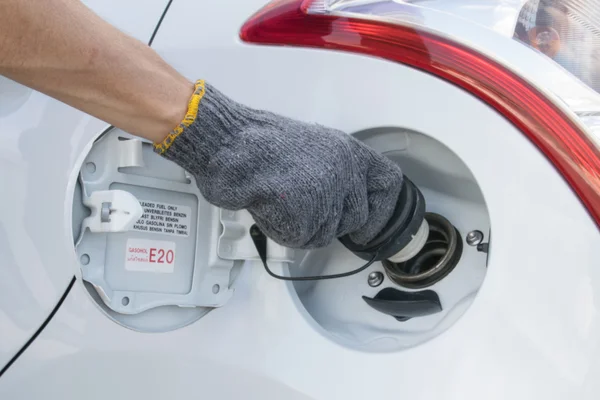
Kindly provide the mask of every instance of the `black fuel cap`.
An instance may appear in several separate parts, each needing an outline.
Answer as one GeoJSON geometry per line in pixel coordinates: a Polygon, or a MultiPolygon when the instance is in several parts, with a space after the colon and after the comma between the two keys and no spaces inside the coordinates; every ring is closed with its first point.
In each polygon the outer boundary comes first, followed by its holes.
{"type": "Polygon", "coordinates": [[[374,261],[379,261],[387,259],[400,251],[411,242],[423,222],[425,213],[425,201],[423,196],[419,189],[404,175],[402,187],[394,212],[388,223],[378,236],[364,245],[353,242],[349,235],[345,235],[339,239],[342,244],[356,255],[365,260],[372,260],[375,255],[374,261]]]}

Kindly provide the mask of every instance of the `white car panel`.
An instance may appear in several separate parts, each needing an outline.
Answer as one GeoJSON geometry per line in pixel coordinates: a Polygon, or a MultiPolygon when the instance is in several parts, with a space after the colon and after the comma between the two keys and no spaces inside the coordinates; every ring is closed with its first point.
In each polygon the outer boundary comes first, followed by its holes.
{"type": "MultiPolygon", "coordinates": [[[[73,178],[78,173],[74,168],[83,156],[92,139],[109,125],[46,96],[0,76],[0,134],[3,152],[0,156],[0,183],[3,189],[0,205],[0,335],[0,370],[35,332],[55,306],[78,268],[74,256],[70,229],[73,178]]],[[[88,0],[87,5],[138,39],[147,42],[166,5],[166,0],[144,1],[144,12],[139,12],[140,3],[134,0],[120,1],[88,0]]]]}
{"type": "MultiPolygon", "coordinates": [[[[448,145],[470,168],[482,189],[490,213],[493,238],[487,276],[472,306],[454,326],[436,338],[414,348],[392,353],[365,353],[338,345],[307,313],[294,292],[293,285],[270,279],[258,263],[247,262],[236,284],[237,291],[225,307],[213,311],[193,325],[167,333],[140,334],[112,322],[91,299],[80,279],[48,326],[0,380],[0,399],[116,398],[147,399],[210,397],[222,399],[354,399],[395,397],[449,399],[598,399],[600,391],[599,312],[600,273],[596,268],[600,253],[598,229],[568,185],[533,145],[500,115],[462,90],[429,75],[382,60],[330,51],[267,47],[241,44],[236,35],[241,25],[265,1],[214,2],[175,1],[154,43],[160,53],[190,79],[205,78],[238,101],[304,120],[314,121],[350,132],[381,126],[397,126],[423,132],[448,145]]],[[[71,231],[72,198],[76,176],[87,149],[106,124],[17,85],[0,81],[10,89],[10,107],[0,107],[0,130],[5,144],[0,171],[3,187],[12,189],[2,200],[4,212],[0,217],[0,275],[0,308],[1,345],[12,351],[46,316],[78,268],[71,231]]],[[[282,273],[282,265],[271,264],[275,272],[282,273]]]]}
{"type": "Polygon", "coordinates": [[[106,21],[117,27],[122,31],[146,43],[148,43],[156,27],[158,22],[170,0],[82,0],[85,4],[106,21]]]}
{"type": "MultiPolygon", "coordinates": [[[[350,132],[381,126],[399,126],[425,133],[443,142],[468,165],[481,187],[490,213],[493,238],[487,276],[472,306],[455,325],[436,338],[414,348],[392,353],[365,353],[338,345],[304,310],[291,285],[269,278],[259,263],[247,262],[236,284],[237,291],[225,307],[213,311],[193,325],[167,333],[142,335],[114,323],[100,310],[79,281],[49,325],[0,381],[0,398],[23,399],[103,398],[190,398],[197,397],[263,399],[355,399],[404,397],[414,399],[531,399],[598,398],[600,372],[598,295],[600,275],[596,268],[600,253],[598,229],[568,185],[533,145],[500,115],[467,93],[432,76],[382,60],[330,51],[242,45],[235,35],[245,19],[260,6],[259,1],[236,2],[235,8],[220,2],[175,1],[154,43],[159,52],[190,79],[204,78],[240,102],[304,120],[314,121],[350,132]],[[197,29],[193,35],[181,26],[197,29]]],[[[50,190],[63,193],[72,189],[63,181],[50,190]]],[[[72,246],[70,235],[55,238],[64,247],[72,246]]],[[[74,255],[62,261],[74,267],[74,255]]],[[[274,263],[271,267],[280,274],[282,266],[274,263]]],[[[72,211],[65,201],[63,213],[72,211]]]]}

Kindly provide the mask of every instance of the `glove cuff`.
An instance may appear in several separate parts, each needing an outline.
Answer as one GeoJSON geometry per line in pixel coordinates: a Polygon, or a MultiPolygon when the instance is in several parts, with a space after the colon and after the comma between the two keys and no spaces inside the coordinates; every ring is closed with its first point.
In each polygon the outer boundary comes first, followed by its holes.
{"type": "Polygon", "coordinates": [[[181,122],[162,142],[154,144],[154,151],[163,157],[175,163],[193,175],[203,194],[207,197],[205,181],[210,174],[208,170],[212,159],[232,146],[238,146],[239,142],[237,138],[249,121],[260,117],[260,113],[238,103],[229,98],[203,80],[198,80],[195,84],[194,92],[190,98],[186,115],[181,122]]]}
{"type": "Polygon", "coordinates": [[[162,142],[154,144],[154,151],[159,154],[164,154],[171,146],[177,137],[183,133],[184,129],[190,126],[196,119],[200,103],[206,92],[205,80],[197,80],[195,84],[195,89],[188,103],[188,108],[185,116],[179,125],[169,133],[167,137],[162,142]]]}

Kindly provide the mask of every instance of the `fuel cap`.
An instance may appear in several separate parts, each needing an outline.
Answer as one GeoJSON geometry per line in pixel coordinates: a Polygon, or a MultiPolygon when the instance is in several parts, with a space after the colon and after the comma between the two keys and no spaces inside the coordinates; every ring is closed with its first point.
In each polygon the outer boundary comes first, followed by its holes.
{"type": "Polygon", "coordinates": [[[356,255],[365,260],[370,260],[379,261],[387,259],[395,255],[400,252],[412,242],[415,237],[420,237],[423,235],[418,235],[419,229],[424,226],[425,202],[423,195],[413,182],[404,176],[402,187],[394,212],[388,223],[379,235],[369,242],[365,244],[359,244],[354,242],[348,234],[338,239],[342,244],[356,255]]]}

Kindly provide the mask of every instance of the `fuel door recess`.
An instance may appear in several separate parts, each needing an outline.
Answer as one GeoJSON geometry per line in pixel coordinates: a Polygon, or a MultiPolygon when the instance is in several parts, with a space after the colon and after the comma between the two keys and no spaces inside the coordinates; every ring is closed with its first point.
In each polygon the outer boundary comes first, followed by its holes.
{"type": "MultiPolygon", "coordinates": [[[[76,253],[80,261],[83,280],[93,287],[102,301],[114,314],[135,315],[164,306],[176,306],[180,308],[212,308],[224,306],[233,294],[234,267],[244,260],[259,259],[248,232],[253,220],[247,212],[223,210],[213,206],[204,200],[192,176],[177,165],[154,153],[151,143],[113,128],[95,142],[82,165],[74,199],[74,229],[76,253]]],[[[269,258],[274,261],[293,261],[293,251],[271,242],[269,246],[269,258]]],[[[165,330],[156,326],[153,330],[165,330]]]]}

